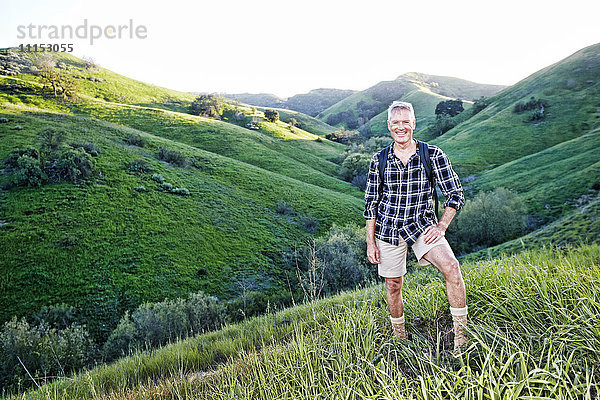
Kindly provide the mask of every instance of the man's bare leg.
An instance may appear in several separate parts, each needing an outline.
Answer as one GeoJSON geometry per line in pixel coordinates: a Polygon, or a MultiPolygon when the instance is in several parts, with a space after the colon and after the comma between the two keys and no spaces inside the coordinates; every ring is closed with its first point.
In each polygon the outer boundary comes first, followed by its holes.
{"type": "Polygon", "coordinates": [[[386,296],[388,305],[390,312],[393,331],[394,336],[404,340],[408,339],[405,326],[404,313],[404,308],[402,296],[402,289],[403,277],[399,277],[397,278],[386,278],[386,296]]]}
{"type": "Polygon", "coordinates": [[[454,346],[455,353],[459,353],[462,347],[466,344],[467,340],[466,334],[464,331],[467,321],[466,292],[464,283],[460,269],[459,263],[450,247],[446,245],[439,245],[432,249],[423,257],[437,267],[440,272],[445,276],[447,296],[450,306],[450,310],[452,315],[455,335],[454,346]]]}

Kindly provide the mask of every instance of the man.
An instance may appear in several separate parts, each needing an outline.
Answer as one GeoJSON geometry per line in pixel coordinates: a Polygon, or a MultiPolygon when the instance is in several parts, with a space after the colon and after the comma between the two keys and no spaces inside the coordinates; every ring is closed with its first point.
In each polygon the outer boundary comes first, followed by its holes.
{"type": "Polygon", "coordinates": [[[394,335],[402,339],[407,339],[402,292],[403,277],[406,272],[407,247],[411,245],[420,265],[434,264],[445,277],[447,294],[453,320],[455,353],[459,353],[467,340],[464,330],[467,320],[467,312],[465,288],[458,262],[444,235],[452,219],[464,203],[462,186],[445,153],[436,146],[429,145],[432,174],[446,198],[443,216],[438,222],[432,198],[435,187],[431,187],[424,168],[424,160],[420,160],[417,143],[413,138],[416,121],[412,104],[404,102],[393,102],[388,109],[388,128],[394,141],[389,147],[388,157],[383,173],[384,178],[380,187],[379,155],[385,148],[371,158],[365,195],[365,212],[367,239],[367,255],[371,263],[378,264],[378,274],[386,279],[386,294],[394,335]]]}

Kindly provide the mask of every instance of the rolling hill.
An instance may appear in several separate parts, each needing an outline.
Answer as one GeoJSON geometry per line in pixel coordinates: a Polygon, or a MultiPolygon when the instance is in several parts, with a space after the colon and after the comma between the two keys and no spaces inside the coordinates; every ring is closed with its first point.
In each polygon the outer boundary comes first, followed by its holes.
{"type": "MultiPolygon", "coordinates": [[[[11,74],[0,76],[0,159],[4,159],[15,147],[38,146],[38,133],[48,128],[67,133],[67,143],[90,143],[102,150],[94,159],[95,173],[92,180],[78,184],[50,184],[37,188],[13,188],[0,191],[0,247],[2,320],[30,315],[46,305],[65,303],[77,307],[96,339],[105,339],[125,311],[142,303],[176,297],[200,290],[226,300],[240,297],[240,284],[251,285],[265,301],[277,302],[287,297],[285,256],[316,234],[324,234],[333,223],[361,222],[362,192],[353,186],[336,178],[338,167],[330,160],[339,158],[346,147],[282,122],[260,121],[258,130],[248,130],[232,117],[221,121],[179,112],[185,109],[194,96],[138,82],[99,67],[87,68],[84,62],[66,54],[55,54],[58,70],[78,81],[78,101],[58,102],[47,94],[41,95],[39,79],[30,70],[36,57],[4,52],[2,72],[11,74]],[[187,166],[179,167],[158,159],[160,148],[176,149],[187,158],[187,166]],[[143,148],[127,144],[129,135],[138,135],[148,142],[143,148]],[[172,194],[165,184],[189,190],[189,196],[172,194]],[[160,174],[165,183],[152,179],[160,174]]],[[[236,105],[238,112],[252,113],[250,106],[236,105]]],[[[294,112],[294,116],[310,122],[311,118],[294,112]]]]}
{"type": "Polygon", "coordinates": [[[426,124],[435,117],[435,107],[441,101],[451,99],[474,100],[482,96],[490,96],[501,90],[505,86],[480,84],[452,77],[436,76],[413,72],[404,74],[392,81],[383,81],[363,91],[356,93],[333,105],[319,114],[318,118],[332,125],[338,125],[343,124],[346,128],[366,130],[373,135],[385,134],[387,130],[385,123],[387,116],[385,112],[390,103],[395,100],[410,101],[414,106],[419,127],[426,124]]]}
{"type": "Polygon", "coordinates": [[[482,173],[487,170],[539,152],[564,142],[590,134],[600,123],[600,54],[600,43],[583,49],[564,59],[533,74],[489,99],[489,106],[432,142],[439,145],[451,156],[459,171],[464,176],[482,173]],[[515,112],[520,107],[529,109],[515,112]]]}

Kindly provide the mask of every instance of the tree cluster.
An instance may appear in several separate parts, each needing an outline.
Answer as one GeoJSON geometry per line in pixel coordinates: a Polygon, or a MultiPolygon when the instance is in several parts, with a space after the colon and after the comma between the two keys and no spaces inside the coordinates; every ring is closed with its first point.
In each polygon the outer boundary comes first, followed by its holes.
{"type": "Polygon", "coordinates": [[[213,94],[203,94],[194,99],[190,106],[189,113],[193,115],[198,115],[215,118],[219,119],[223,112],[224,103],[222,98],[213,94]]]}
{"type": "Polygon", "coordinates": [[[439,102],[436,106],[435,112],[436,116],[444,115],[447,116],[452,117],[461,113],[464,109],[463,104],[461,100],[448,100],[439,102]]]}
{"type": "Polygon", "coordinates": [[[279,120],[279,112],[275,110],[269,109],[268,109],[264,111],[264,115],[266,119],[270,122],[275,122],[279,120]]]}

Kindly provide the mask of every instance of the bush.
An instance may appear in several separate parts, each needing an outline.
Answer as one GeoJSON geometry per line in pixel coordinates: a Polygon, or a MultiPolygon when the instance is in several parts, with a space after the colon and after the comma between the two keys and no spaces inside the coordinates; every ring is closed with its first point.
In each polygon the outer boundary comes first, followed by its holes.
{"type": "Polygon", "coordinates": [[[16,125],[11,129],[16,130],[21,130],[24,128],[20,125],[16,125]]]}
{"type": "Polygon", "coordinates": [[[67,137],[66,132],[62,131],[56,131],[53,129],[46,129],[38,133],[38,137],[40,142],[40,147],[41,153],[45,155],[49,158],[59,153],[64,149],[67,137]]]}
{"type": "Polygon", "coordinates": [[[357,176],[366,175],[369,169],[370,161],[372,156],[365,153],[350,153],[345,159],[342,163],[339,175],[340,178],[346,181],[351,181],[357,176]]]}
{"type": "Polygon", "coordinates": [[[39,151],[34,148],[29,147],[25,148],[19,148],[13,149],[9,155],[4,159],[3,163],[5,167],[9,170],[13,170],[18,168],[18,160],[21,156],[25,155],[34,159],[39,160],[40,156],[39,151]]]}
{"type": "Polygon", "coordinates": [[[169,192],[173,189],[173,185],[172,184],[167,182],[163,182],[160,186],[161,189],[169,192]]]}
{"type": "Polygon", "coordinates": [[[90,155],[82,149],[71,149],[64,151],[54,163],[49,168],[51,172],[51,176],[59,183],[62,181],[73,183],[90,178],[92,174],[94,165],[93,161],[90,155]]]}
{"type": "Polygon", "coordinates": [[[146,192],[148,191],[146,187],[142,185],[135,187],[135,189],[136,191],[141,192],[146,192]]]}
{"type": "Polygon", "coordinates": [[[81,148],[93,157],[97,157],[101,153],[101,149],[95,144],[91,143],[82,143],[76,142],[71,144],[71,147],[75,148],[81,148]]]}
{"type": "Polygon", "coordinates": [[[325,237],[319,238],[315,240],[316,256],[323,265],[324,292],[328,294],[336,293],[342,290],[352,289],[360,285],[376,281],[375,269],[373,269],[366,256],[365,228],[351,225],[341,227],[334,224],[325,237]]]}
{"type": "Polygon", "coordinates": [[[286,202],[282,200],[281,200],[277,203],[277,207],[276,212],[283,215],[293,215],[294,211],[293,207],[286,202]]]}
{"type": "Polygon", "coordinates": [[[186,188],[181,188],[177,187],[179,188],[173,188],[171,191],[171,193],[176,194],[182,196],[186,196],[190,195],[190,191],[186,188]]]}
{"type": "Polygon", "coordinates": [[[455,218],[455,222],[451,225],[449,239],[458,244],[458,248],[466,251],[496,245],[517,237],[523,234],[526,226],[526,208],[522,200],[514,193],[504,188],[498,188],[491,192],[482,192],[478,194],[471,200],[467,200],[462,210],[455,218]]]}
{"type": "Polygon", "coordinates": [[[13,172],[11,177],[11,181],[15,186],[37,187],[41,186],[47,179],[47,175],[42,170],[40,160],[26,155],[22,155],[16,160],[17,167],[13,169],[13,172]]]}
{"type": "Polygon", "coordinates": [[[226,319],[226,309],[222,302],[215,297],[206,295],[201,292],[189,295],[187,299],[166,300],[162,302],[144,304],[137,308],[130,316],[126,313],[103,347],[103,353],[107,360],[110,360],[127,353],[134,348],[141,348],[145,346],[154,347],[186,337],[218,329],[223,325],[226,319]]]}
{"type": "Polygon", "coordinates": [[[7,123],[10,121],[6,118],[2,117],[1,119],[0,117],[0,123],[7,123]]]}
{"type": "Polygon", "coordinates": [[[129,145],[131,145],[141,147],[145,147],[147,143],[146,139],[140,135],[138,134],[132,133],[127,136],[126,141],[129,145]]]}
{"type": "Polygon", "coordinates": [[[318,229],[319,221],[315,218],[311,216],[302,216],[301,219],[301,223],[305,230],[310,233],[316,233],[318,229]]]}
{"type": "Polygon", "coordinates": [[[164,147],[160,147],[158,153],[158,158],[173,165],[181,167],[185,167],[188,161],[184,154],[177,150],[164,147]]]}
{"type": "Polygon", "coordinates": [[[150,165],[146,160],[142,159],[139,159],[134,161],[129,165],[128,170],[131,171],[141,173],[148,173],[153,171],[152,167],[150,165]]]}
{"type": "Polygon", "coordinates": [[[25,365],[30,373],[35,377],[48,377],[65,376],[88,366],[92,365],[95,348],[85,328],[76,324],[70,325],[63,329],[56,329],[44,323],[34,327],[24,320],[19,321],[15,318],[5,323],[0,336],[0,390],[15,391],[29,387],[33,385],[27,373],[20,363],[25,365]]]}
{"type": "Polygon", "coordinates": [[[161,183],[162,183],[166,180],[165,179],[161,174],[156,174],[156,173],[152,175],[151,179],[156,182],[161,183]]]}

